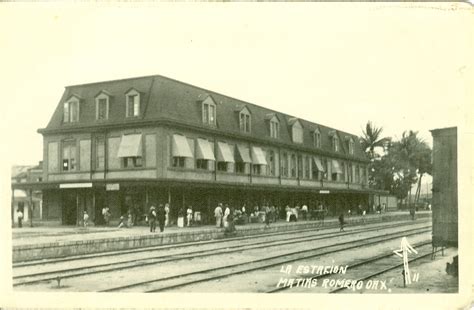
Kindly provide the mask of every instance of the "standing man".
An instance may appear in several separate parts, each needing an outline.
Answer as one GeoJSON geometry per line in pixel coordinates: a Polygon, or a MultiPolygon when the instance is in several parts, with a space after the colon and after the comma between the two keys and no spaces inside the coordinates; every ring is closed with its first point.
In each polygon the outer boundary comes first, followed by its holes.
{"type": "Polygon", "coordinates": [[[157,211],[157,218],[160,230],[160,232],[164,232],[165,223],[166,219],[166,213],[165,209],[161,203],[157,211]]]}
{"type": "Polygon", "coordinates": [[[192,220],[193,216],[193,213],[192,206],[189,206],[186,213],[187,213],[187,225],[185,226],[190,227],[191,225],[192,220]]]}
{"type": "Polygon", "coordinates": [[[274,222],[274,224],[277,220],[277,215],[278,217],[276,207],[272,204],[270,212],[271,212],[272,218],[272,222],[274,222]]]}
{"type": "Polygon", "coordinates": [[[223,215],[224,228],[227,228],[229,224],[228,221],[228,216],[230,215],[231,211],[228,204],[226,204],[225,206],[224,217],[223,215]]]}
{"type": "Polygon", "coordinates": [[[344,225],[345,223],[344,218],[344,214],[342,211],[339,217],[340,229],[340,231],[344,231],[344,225]]]}
{"type": "Polygon", "coordinates": [[[156,228],[156,217],[157,215],[155,207],[152,205],[150,208],[149,214],[148,216],[150,228],[150,232],[155,232],[156,228]]]}
{"type": "Polygon", "coordinates": [[[265,227],[269,227],[270,225],[271,210],[269,206],[267,204],[264,208],[265,214],[265,227]]]}
{"type": "Polygon", "coordinates": [[[286,214],[286,222],[290,222],[290,218],[292,213],[290,208],[288,204],[285,208],[286,214]]]}
{"type": "Polygon", "coordinates": [[[17,213],[18,227],[21,228],[22,228],[23,212],[19,209],[18,208],[17,213]]]}
{"type": "Polygon", "coordinates": [[[102,210],[102,212],[104,219],[104,223],[107,227],[109,223],[109,221],[111,214],[108,207],[104,207],[102,210]]]}
{"type": "Polygon", "coordinates": [[[222,208],[222,203],[219,203],[217,207],[215,208],[214,213],[216,220],[216,227],[219,228],[221,227],[223,213],[222,208]]]}
{"type": "Polygon", "coordinates": [[[165,214],[165,226],[166,228],[169,224],[169,214],[170,210],[169,203],[166,203],[164,208],[165,214]]]}
{"type": "Polygon", "coordinates": [[[303,220],[307,220],[308,208],[306,204],[303,204],[302,208],[301,208],[303,219],[303,220]]]}
{"type": "Polygon", "coordinates": [[[84,210],[83,215],[83,223],[84,227],[87,227],[88,225],[89,216],[86,210],[84,210]]]}

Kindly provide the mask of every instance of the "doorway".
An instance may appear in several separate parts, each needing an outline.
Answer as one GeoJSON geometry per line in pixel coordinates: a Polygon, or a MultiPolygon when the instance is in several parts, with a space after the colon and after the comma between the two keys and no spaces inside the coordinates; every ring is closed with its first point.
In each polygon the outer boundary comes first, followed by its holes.
{"type": "Polygon", "coordinates": [[[76,225],[77,221],[77,195],[75,191],[66,190],[62,192],[62,211],[63,209],[62,216],[62,223],[65,225],[76,225]]]}

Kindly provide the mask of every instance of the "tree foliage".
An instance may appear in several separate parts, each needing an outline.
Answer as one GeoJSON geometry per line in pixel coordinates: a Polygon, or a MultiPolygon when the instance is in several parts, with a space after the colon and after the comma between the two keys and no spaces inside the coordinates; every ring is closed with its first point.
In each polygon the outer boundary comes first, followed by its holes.
{"type": "Polygon", "coordinates": [[[378,128],[369,121],[368,121],[366,125],[365,131],[363,131],[363,135],[360,140],[362,147],[372,160],[376,157],[375,148],[384,148],[390,142],[390,138],[385,137],[381,139],[381,136],[383,129],[382,127],[378,127],[378,128]]]}
{"type": "Polygon", "coordinates": [[[424,174],[431,174],[432,170],[431,159],[431,150],[427,143],[418,137],[418,133],[414,131],[404,131],[399,141],[393,141],[389,138],[379,138],[383,127],[377,128],[368,122],[362,138],[361,142],[371,160],[369,167],[369,182],[371,187],[375,189],[386,190],[400,199],[406,198],[413,184],[418,183],[418,187],[416,193],[416,199],[418,199],[420,194],[421,181],[424,174]],[[374,153],[375,148],[383,146],[383,152],[381,156],[374,153]]]}

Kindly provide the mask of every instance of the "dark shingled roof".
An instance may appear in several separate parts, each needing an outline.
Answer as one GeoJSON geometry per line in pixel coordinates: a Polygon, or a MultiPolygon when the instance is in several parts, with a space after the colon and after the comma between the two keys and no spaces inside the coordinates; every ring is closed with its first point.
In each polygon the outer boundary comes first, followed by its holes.
{"type": "Polygon", "coordinates": [[[238,114],[245,106],[250,112],[252,133],[242,133],[242,136],[249,136],[271,140],[268,121],[275,115],[280,120],[280,137],[278,141],[291,144],[297,146],[302,144],[293,143],[291,137],[291,126],[298,119],[303,127],[303,146],[317,150],[313,145],[313,131],[318,127],[321,133],[321,150],[332,153],[332,148],[330,132],[335,131],[339,138],[340,144],[340,153],[348,155],[347,137],[352,137],[354,142],[354,158],[365,160],[367,159],[357,136],[305,120],[256,105],[159,75],[150,76],[78,85],[67,86],[61,99],[46,129],[39,131],[45,133],[51,130],[66,128],[74,128],[102,126],[109,124],[121,124],[130,122],[151,121],[159,119],[166,119],[195,126],[208,127],[202,124],[201,102],[209,96],[213,99],[217,106],[217,129],[224,132],[240,134],[238,114]],[[74,95],[81,98],[79,122],[63,124],[62,119],[63,103],[74,95]],[[127,119],[125,115],[126,109],[125,94],[132,89],[137,90],[141,95],[140,118],[133,120],[127,119]],[[105,121],[95,121],[95,97],[102,92],[110,95],[109,119],[105,121]]]}

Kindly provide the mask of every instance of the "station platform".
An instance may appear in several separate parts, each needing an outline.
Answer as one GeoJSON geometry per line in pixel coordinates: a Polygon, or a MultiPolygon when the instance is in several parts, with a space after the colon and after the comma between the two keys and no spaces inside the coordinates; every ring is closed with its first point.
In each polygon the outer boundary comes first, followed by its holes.
{"type": "MultiPolygon", "coordinates": [[[[166,227],[164,232],[160,233],[158,227],[156,233],[150,233],[147,226],[138,226],[130,228],[105,227],[97,226],[92,227],[50,226],[27,227],[13,229],[12,233],[13,257],[13,263],[33,260],[63,257],[146,247],[217,239],[226,237],[224,229],[212,226],[178,227],[166,227]]],[[[323,221],[313,220],[293,222],[279,221],[270,224],[270,227],[265,227],[265,223],[254,223],[242,225],[236,225],[236,233],[232,236],[240,236],[257,235],[262,233],[291,231],[310,228],[319,229],[338,227],[339,223],[336,216],[323,221]]],[[[347,225],[355,225],[363,223],[371,223],[397,221],[410,221],[411,217],[407,211],[397,211],[379,214],[370,214],[363,216],[353,215],[345,218],[347,225]]],[[[416,218],[431,218],[431,211],[422,211],[417,213],[416,218]]]]}

